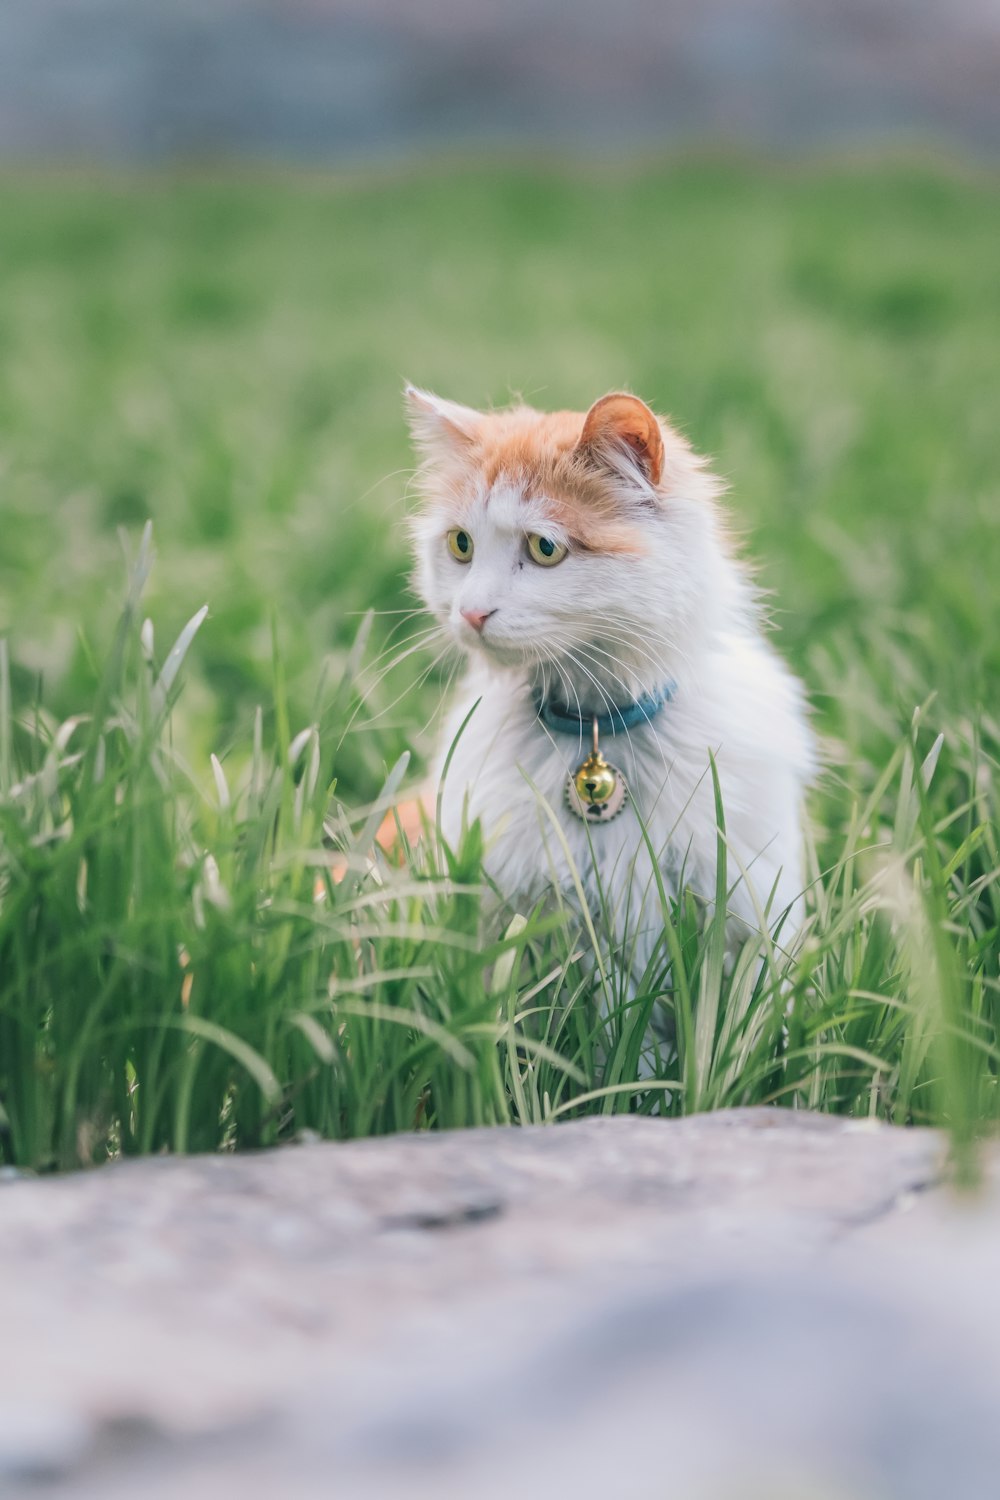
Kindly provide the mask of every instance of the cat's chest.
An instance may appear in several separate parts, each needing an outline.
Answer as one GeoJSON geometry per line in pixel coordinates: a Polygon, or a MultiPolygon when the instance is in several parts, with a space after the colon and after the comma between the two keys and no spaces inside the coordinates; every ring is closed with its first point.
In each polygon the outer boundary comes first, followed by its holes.
{"type": "Polygon", "coordinates": [[[614,864],[642,844],[639,818],[647,829],[656,828],[669,814],[673,766],[662,737],[652,727],[602,739],[599,750],[628,790],[621,811],[606,820],[584,821],[572,808],[567,786],[591,750],[590,736],[554,733],[542,725],[527,706],[491,703],[480,701],[453,752],[445,789],[446,831],[455,836],[464,810],[468,820],[479,819],[494,849],[505,860],[537,860],[545,856],[546,846],[566,844],[578,865],[589,865],[593,857],[614,864]]]}

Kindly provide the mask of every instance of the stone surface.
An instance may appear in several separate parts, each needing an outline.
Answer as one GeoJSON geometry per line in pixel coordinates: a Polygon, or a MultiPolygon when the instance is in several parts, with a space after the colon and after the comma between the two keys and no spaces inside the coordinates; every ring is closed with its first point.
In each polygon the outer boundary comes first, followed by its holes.
{"type": "Polygon", "coordinates": [[[993,1499],[1000,1475],[1000,1193],[990,1152],[980,1193],[959,1200],[943,1179],[943,1143],[935,1135],[761,1109],[669,1121],[602,1118],[544,1129],[482,1131],[289,1148],[265,1155],[124,1162],[84,1176],[0,1183],[0,1492],[63,1497],[339,1496],[493,1500],[513,1495],[761,1500],[993,1499]]]}

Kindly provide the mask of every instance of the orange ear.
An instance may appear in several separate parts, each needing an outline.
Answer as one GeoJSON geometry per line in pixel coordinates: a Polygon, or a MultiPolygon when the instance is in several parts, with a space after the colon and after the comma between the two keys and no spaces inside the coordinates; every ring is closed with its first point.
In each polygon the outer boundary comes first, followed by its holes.
{"type": "Polygon", "coordinates": [[[658,421],[652,411],[639,398],[623,393],[612,393],[598,400],[590,409],[586,416],[577,450],[599,458],[601,449],[614,446],[630,451],[645,477],[654,485],[658,484],[662,471],[664,454],[662,437],[658,421]]]}

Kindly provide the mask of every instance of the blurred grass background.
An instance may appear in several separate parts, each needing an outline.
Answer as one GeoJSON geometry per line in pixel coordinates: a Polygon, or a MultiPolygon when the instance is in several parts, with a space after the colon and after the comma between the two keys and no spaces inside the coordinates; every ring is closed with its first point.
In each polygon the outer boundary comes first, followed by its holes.
{"type": "MultiPolygon", "coordinates": [[[[471,404],[503,403],[515,393],[540,406],[584,408],[603,391],[627,385],[675,420],[732,484],[731,511],[772,594],[780,647],[806,679],[824,731],[841,738],[848,760],[878,762],[927,694],[938,693],[940,724],[993,701],[1000,663],[1000,426],[996,418],[1000,200],[995,181],[922,161],[774,167],[728,157],[631,168],[443,168],[356,178],[7,176],[0,184],[0,633],[9,637],[22,702],[40,676],[46,703],[60,717],[94,696],[94,658],[110,636],[121,598],[120,528],[133,535],[152,517],[159,556],[147,604],[165,641],[203,601],[212,611],[189,661],[178,742],[206,772],[208,751],[247,742],[254,705],[271,700],[271,616],[275,616],[295,724],[307,722],[323,656],[343,658],[364,610],[412,607],[407,587],[406,487],[411,461],[399,400],[404,377],[471,404]]],[[[396,682],[375,725],[351,736],[337,769],[345,796],[367,797],[404,744],[427,749],[425,726],[441,684],[404,692],[417,661],[396,682]]]]}

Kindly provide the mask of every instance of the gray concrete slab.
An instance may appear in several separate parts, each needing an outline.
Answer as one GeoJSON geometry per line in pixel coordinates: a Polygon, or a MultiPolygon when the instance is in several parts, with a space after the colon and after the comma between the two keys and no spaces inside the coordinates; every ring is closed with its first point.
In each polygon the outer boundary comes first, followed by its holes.
{"type": "Polygon", "coordinates": [[[258,1156],[150,1159],[59,1179],[17,1180],[0,1185],[0,1489],[9,1494],[98,1497],[178,1495],[481,1497],[525,1495],[721,1497],[995,1497],[1000,1463],[1000,1197],[992,1152],[982,1192],[960,1199],[943,1179],[944,1143],[934,1134],[761,1109],[666,1121],[609,1117],[541,1129],[481,1131],[292,1147],[258,1156]]]}

